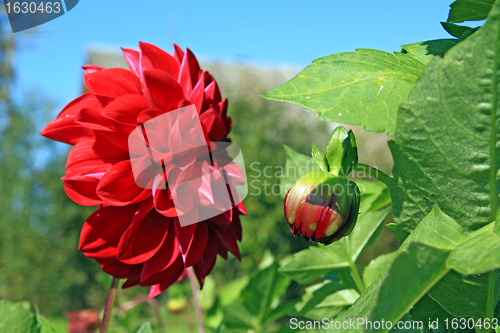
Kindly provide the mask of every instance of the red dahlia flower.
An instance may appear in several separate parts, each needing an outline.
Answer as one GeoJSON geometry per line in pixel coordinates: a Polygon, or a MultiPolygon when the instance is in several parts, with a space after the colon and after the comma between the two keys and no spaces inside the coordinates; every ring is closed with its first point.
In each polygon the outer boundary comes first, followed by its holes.
{"type": "MultiPolygon", "coordinates": [[[[198,162],[201,171],[211,167],[205,161],[165,158],[168,152],[156,151],[152,159],[156,163],[145,182],[149,186],[138,186],[132,167],[131,159],[140,158],[129,151],[128,139],[130,134],[149,120],[185,106],[194,106],[198,114],[204,137],[210,149],[217,149],[216,141],[229,141],[227,136],[233,126],[227,114],[227,100],[222,98],[217,83],[209,73],[201,70],[195,57],[188,48],[185,53],[175,44],[173,56],[150,44],[139,43],[140,51],[122,49],[130,70],[118,68],[105,69],[97,66],[84,66],[84,84],[89,91],[68,104],[57,117],[44,128],[41,134],[51,139],[74,145],[69,155],[63,180],[67,195],[78,204],[89,206],[99,205],[98,210],[87,219],[82,228],[79,248],[86,256],[96,259],[104,271],[118,278],[127,279],[123,287],[136,285],[151,286],[150,296],[156,296],[179,279],[185,269],[192,266],[201,285],[214,266],[218,253],[226,260],[228,251],[240,259],[238,244],[242,236],[239,215],[246,213],[242,203],[222,213],[195,224],[180,226],[179,217],[192,215],[197,219],[198,213],[193,211],[193,202],[181,197],[182,207],[174,207],[175,195],[183,196],[164,184],[174,172],[183,180],[195,171],[198,162]],[[174,165],[180,161],[189,166],[174,165]]],[[[171,123],[168,127],[156,129],[171,142],[163,142],[164,148],[174,145],[179,136],[173,133],[180,128],[185,133],[186,122],[176,127],[171,123]]],[[[199,195],[194,198],[204,205],[216,204],[216,200],[205,195],[211,191],[212,182],[199,183],[199,195]]],[[[236,178],[241,180],[241,171],[233,170],[236,178]]],[[[148,148],[155,148],[147,142],[148,148]]]]}

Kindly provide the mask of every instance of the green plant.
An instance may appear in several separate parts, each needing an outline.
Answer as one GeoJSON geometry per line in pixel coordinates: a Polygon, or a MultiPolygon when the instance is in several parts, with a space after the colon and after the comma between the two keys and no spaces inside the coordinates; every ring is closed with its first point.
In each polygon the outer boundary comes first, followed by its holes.
{"type": "MultiPolygon", "coordinates": [[[[366,331],[387,332],[402,325],[421,325],[416,331],[435,329],[492,332],[497,326],[499,316],[500,284],[500,223],[496,223],[500,185],[499,171],[500,137],[499,125],[500,105],[500,1],[479,1],[457,0],[452,4],[448,20],[442,26],[455,38],[429,41],[404,45],[401,52],[392,54],[375,50],[358,50],[354,53],[337,54],[316,60],[292,80],[265,94],[266,98],[296,103],[316,111],[320,117],[326,120],[364,126],[369,131],[386,131],[396,139],[389,144],[394,162],[393,175],[385,180],[385,185],[363,194],[358,224],[349,236],[326,247],[312,247],[298,253],[280,267],[280,272],[307,286],[305,294],[288,315],[303,317],[301,328],[318,329],[311,320],[331,319],[321,323],[321,331],[338,331],[337,325],[355,320],[359,325],[341,327],[341,331],[366,331]],[[401,245],[397,251],[377,257],[364,267],[356,265],[357,258],[376,233],[389,213],[388,205],[392,207],[394,221],[389,226],[401,245]],[[486,19],[486,23],[481,28],[469,28],[455,23],[486,19]]],[[[287,149],[288,165],[311,165],[310,158],[287,149]]],[[[282,183],[288,189],[297,177],[284,176],[282,183]]]]}

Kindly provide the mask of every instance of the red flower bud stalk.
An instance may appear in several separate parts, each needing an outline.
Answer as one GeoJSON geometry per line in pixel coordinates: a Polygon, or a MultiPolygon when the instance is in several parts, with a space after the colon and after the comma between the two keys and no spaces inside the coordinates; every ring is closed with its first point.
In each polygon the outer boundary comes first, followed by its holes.
{"type": "Polygon", "coordinates": [[[301,235],[306,239],[327,245],[351,233],[356,223],[359,210],[360,198],[360,193],[356,183],[345,178],[357,165],[357,148],[353,133],[340,126],[333,131],[324,153],[313,143],[312,153],[313,159],[319,168],[308,173],[300,178],[291,188],[285,197],[284,208],[285,217],[293,234],[297,236],[301,235]]]}

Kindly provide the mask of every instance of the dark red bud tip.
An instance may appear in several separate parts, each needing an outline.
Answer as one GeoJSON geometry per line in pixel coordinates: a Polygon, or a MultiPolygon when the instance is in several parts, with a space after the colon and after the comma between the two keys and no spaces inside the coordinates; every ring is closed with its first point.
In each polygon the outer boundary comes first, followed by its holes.
{"type": "Polygon", "coordinates": [[[293,234],[297,236],[301,235],[307,240],[329,244],[349,234],[352,230],[356,222],[359,209],[360,194],[357,185],[353,182],[341,176],[332,176],[331,174],[314,171],[307,174],[298,180],[288,192],[285,198],[284,209],[285,217],[293,234]]]}

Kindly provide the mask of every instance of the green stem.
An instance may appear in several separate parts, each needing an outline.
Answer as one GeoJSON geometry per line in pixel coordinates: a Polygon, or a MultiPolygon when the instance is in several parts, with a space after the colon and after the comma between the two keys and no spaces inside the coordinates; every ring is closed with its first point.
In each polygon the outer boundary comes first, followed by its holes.
{"type": "Polygon", "coordinates": [[[360,294],[364,292],[366,288],[356,267],[350,256],[344,246],[341,242],[339,242],[340,248],[341,248],[346,259],[349,265],[352,277],[360,294]]]}
{"type": "Polygon", "coordinates": [[[109,325],[109,322],[116,294],[119,279],[118,279],[114,277],[112,279],[110,288],[106,302],[100,328],[100,333],[106,333],[109,325]]]}
{"type": "Polygon", "coordinates": [[[188,276],[190,283],[195,311],[198,327],[198,333],[203,333],[205,332],[203,322],[202,311],[198,295],[198,285],[197,285],[195,273],[192,267],[189,267],[185,270],[187,270],[188,276]]]}
{"type": "Polygon", "coordinates": [[[367,175],[370,177],[378,180],[384,184],[386,180],[389,176],[383,172],[372,166],[360,163],[358,163],[355,168],[353,172],[360,173],[364,173],[362,174],[367,175]]]}
{"type": "MultiPolygon", "coordinates": [[[[494,318],[495,302],[494,298],[495,290],[495,282],[496,278],[495,275],[495,271],[493,271],[488,273],[488,288],[486,304],[486,310],[484,316],[480,319],[482,319],[483,323],[488,319],[491,324],[491,320],[494,318]]],[[[476,327],[475,331],[478,333],[490,333],[495,331],[492,329],[488,329],[476,327]]]]}

